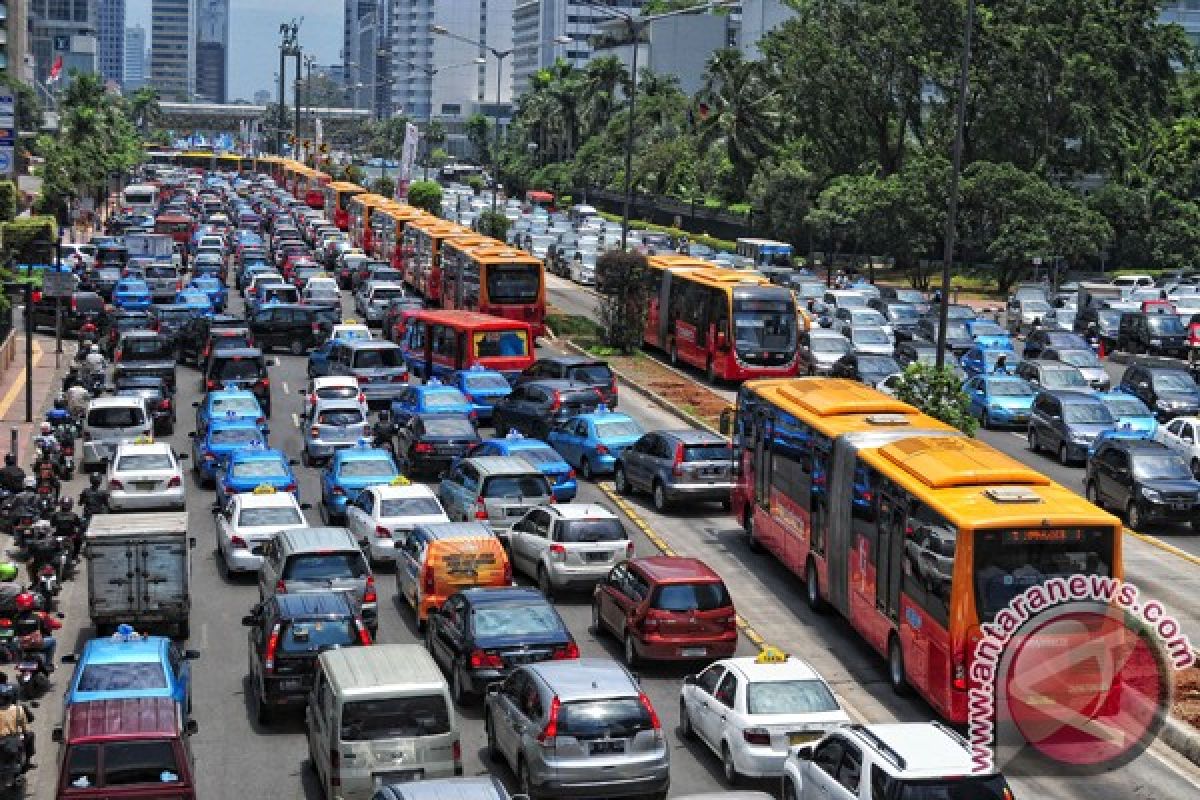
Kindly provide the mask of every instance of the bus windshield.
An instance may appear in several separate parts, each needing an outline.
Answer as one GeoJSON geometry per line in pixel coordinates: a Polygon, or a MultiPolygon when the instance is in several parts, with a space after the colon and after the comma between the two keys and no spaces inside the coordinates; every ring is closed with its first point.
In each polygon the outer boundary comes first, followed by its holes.
{"type": "Polygon", "coordinates": [[[521,264],[519,265],[493,266],[487,270],[487,290],[489,301],[493,303],[514,304],[531,304],[537,302],[540,286],[538,266],[531,264],[521,264]]]}
{"type": "Polygon", "coordinates": [[[989,622],[1014,598],[1032,586],[1041,584],[1051,577],[1067,577],[1074,574],[1111,576],[1114,544],[1112,528],[1072,528],[1050,529],[1037,528],[976,531],[974,546],[976,603],[980,622],[989,622]]]}
{"type": "Polygon", "coordinates": [[[734,299],[734,334],[739,352],[749,350],[794,350],[796,342],[796,318],[794,306],[786,302],[772,299],[734,299]]]}

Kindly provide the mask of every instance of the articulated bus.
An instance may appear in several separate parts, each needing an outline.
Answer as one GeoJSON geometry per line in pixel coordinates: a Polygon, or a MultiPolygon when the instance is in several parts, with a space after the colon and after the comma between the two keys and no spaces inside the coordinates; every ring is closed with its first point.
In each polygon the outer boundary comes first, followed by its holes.
{"type": "Polygon", "coordinates": [[[388,198],[372,193],[363,193],[351,197],[347,202],[349,218],[349,232],[352,245],[361,249],[365,252],[369,252],[373,243],[373,232],[370,225],[374,209],[388,202],[388,198]]]}
{"type": "Polygon", "coordinates": [[[709,381],[792,376],[796,374],[797,321],[794,297],[788,288],[774,285],[760,275],[715,267],[705,262],[683,256],[652,256],[648,258],[647,287],[650,298],[642,344],[668,351],[673,363],[684,362],[705,371],[709,381]]]}
{"type": "Polygon", "coordinates": [[[403,329],[395,336],[411,373],[426,379],[469,368],[477,364],[513,377],[533,364],[535,357],[533,331],[527,323],[473,312],[438,310],[415,310],[405,313],[402,319],[403,329]]]}
{"type": "Polygon", "coordinates": [[[472,244],[469,239],[452,238],[443,242],[441,250],[441,303],[444,308],[478,312],[528,323],[538,337],[544,334],[545,300],[545,279],[543,262],[525,251],[505,245],[493,239],[487,239],[482,243],[472,244]]]}
{"type": "Polygon", "coordinates": [[[365,193],[366,189],[354,183],[337,181],[331,182],[324,187],[324,207],[329,213],[330,219],[339,230],[345,231],[349,230],[349,223],[348,202],[352,196],[365,193]]]}
{"type": "Polygon", "coordinates": [[[310,208],[321,211],[325,206],[325,187],[331,183],[331,178],[327,173],[301,165],[301,176],[298,187],[297,197],[301,200],[310,208]]]}
{"type": "Polygon", "coordinates": [[[440,247],[446,237],[474,235],[473,231],[455,223],[431,216],[409,222],[405,227],[402,242],[403,256],[405,260],[404,273],[409,282],[426,300],[431,307],[441,306],[440,247]]]}
{"type": "Polygon", "coordinates": [[[410,221],[430,216],[424,210],[404,204],[397,203],[376,210],[372,217],[373,235],[377,237],[376,248],[379,254],[379,259],[388,261],[392,267],[403,272],[404,264],[402,241],[405,226],[410,221]]]}
{"type": "Polygon", "coordinates": [[[390,256],[385,254],[384,231],[388,214],[397,212],[411,207],[387,197],[384,202],[373,208],[370,217],[370,248],[365,251],[372,259],[390,261],[390,256]]]}
{"type": "Polygon", "coordinates": [[[750,381],[741,386],[732,427],[724,416],[721,429],[733,431],[733,450],[742,463],[732,509],[755,547],[765,548],[805,582],[806,599],[813,609],[835,608],[887,661],[889,680],[898,691],[910,685],[951,722],[967,721],[970,666],[981,628],[1021,592],[1052,577],[1076,574],[1121,577],[1121,522],[1027,466],[870,387],[840,379],[800,378],[750,381]]]}

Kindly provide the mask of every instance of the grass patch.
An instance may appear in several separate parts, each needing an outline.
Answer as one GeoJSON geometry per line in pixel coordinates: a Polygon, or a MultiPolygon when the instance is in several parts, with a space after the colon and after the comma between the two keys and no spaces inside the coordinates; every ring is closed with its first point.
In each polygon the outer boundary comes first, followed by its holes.
{"type": "Polygon", "coordinates": [[[584,316],[557,313],[545,315],[545,324],[559,336],[567,336],[586,337],[598,340],[603,334],[603,329],[598,323],[584,316]]]}

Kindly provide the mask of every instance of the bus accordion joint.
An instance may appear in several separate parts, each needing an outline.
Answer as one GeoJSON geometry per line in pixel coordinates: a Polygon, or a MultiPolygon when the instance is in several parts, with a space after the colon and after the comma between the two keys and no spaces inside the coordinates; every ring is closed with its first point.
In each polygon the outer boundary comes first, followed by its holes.
{"type": "Polygon", "coordinates": [[[1008,504],[1039,503],[1043,500],[1038,494],[1024,487],[1010,486],[1012,487],[993,487],[984,491],[984,495],[994,502],[1008,504]]]}
{"type": "Polygon", "coordinates": [[[871,425],[888,426],[898,426],[910,424],[911,420],[910,416],[902,414],[874,414],[866,417],[866,421],[871,425]]]}

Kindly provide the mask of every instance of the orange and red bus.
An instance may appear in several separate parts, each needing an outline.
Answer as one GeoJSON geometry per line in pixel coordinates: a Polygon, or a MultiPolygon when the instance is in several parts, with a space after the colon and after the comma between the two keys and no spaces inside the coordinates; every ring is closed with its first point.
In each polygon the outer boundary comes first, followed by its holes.
{"type": "Polygon", "coordinates": [[[469,229],[455,223],[435,217],[411,220],[405,227],[402,241],[403,255],[405,260],[403,271],[408,282],[422,295],[431,306],[441,306],[440,249],[442,241],[449,236],[478,235],[469,229]]]}
{"type": "Polygon", "coordinates": [[[643,344],[668,352],[673,363],[686,363],[705,371],[710,381],[792,376],[796,375],[797,322],[795,300],[790,290],[753,273],[714,267],[709,263],[683,256],[650,256],[646,276],[649,299],[643,344]]]}
{"type": "Polygon", "coordinates": [[[189,244],[196,227],[195,219],[191,215],[183,214],[160,214],[155,219],[154,233],[170,235],[174,241],[185,246],[189,244]]]}
{"type": "Polygon", "coordinates": [[[535,359],[533,329],[524,322],[474,312],[442,310],[413,310],[402,315],[403,330],[392,335],[399,344],[410,372],[425,379],[478,365],[503,373],[507,376],[514,376],[533,364],[535,359]]]}
{"type": "Polygon", "coordinates": [[[533,208],[540,208],[548,210],[554,210],[555,195],[550,192],[542,190],[528,190],[525,194],[525,202],[528,207],[533,208]]]}
{"type": "Polygon", "coordinates": [[[441,274],[440,304],[445,308],[473,311],[527,322],[538,336],[544,335],[545,303],[545,278],[543,262],[525,251],[505,245],[493,239],[487,239],[482,243],[473,243],[468,239],[451,238],[443,242],[440,256],[441,274]]]}
{"type": "Polygon", "coordinates": [[[732,500],[733,510],[755,548],[765,548],[804,581],[806,600],[815,611],[832,606],[888,663],[889,680],[898,691],[912,686],[945,718],[959,724],[967,719],[971,663],[981,628],[1020,593],[1051,578],[1076,574],[1121,577],[1121,521],[1031,468],[868,386],[840,379],[796,378],[750,381],[741,386],[732,426],[725,415],[721,429],[733,432],[733,450],[742,465],[732,500]]]}
{"type": "Polygon", "coordinates": [[[353,183],[336,181],[330,183],[324,187],[324,208],[329,212],[332,223],[340,230],[347,231],[349,227],[348,201],[352,197],[366,192],[365,188],[353,183]]]}
{"type": "Polygon", "coordinates": [[[402,243],[405,225],[410,221],[430,216],[421,209],[403,204],[394,204],[377,210],[372,216],[372,226],[379,224],[373,235],[377,237],[376,243],[380,260],[387,260],[393,268],[404,272],[404,263],[402,243]]]}
{"type": "Polygon", "coordinates": [[[386,203],[388,199],[379,194],[369,193],[363,193],[352,196],[347,202],[349,218],[349,232],[352,245],[361,249],[365,252],[370,253],[373,242],[373,232],[371,226],[371,217],[374,209],[386,203]]]}

